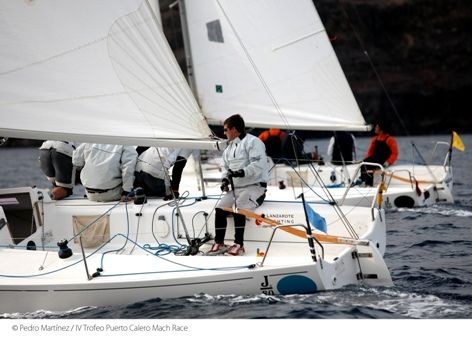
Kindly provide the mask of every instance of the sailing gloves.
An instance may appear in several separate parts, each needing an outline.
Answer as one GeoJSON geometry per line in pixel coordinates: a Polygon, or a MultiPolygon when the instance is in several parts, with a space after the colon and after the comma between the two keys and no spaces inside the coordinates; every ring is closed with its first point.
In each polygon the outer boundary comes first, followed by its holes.
{"type": "Polygon", "coordinates": [[[233,171],[230,169],[228,169],[228,177],[244,177],[245,175],[244,170],[242,169],[236,170],[238,171],[233,171]]]}
{"type": "Polygon", "coordinates": [[[222,180],[222,184],[221,184],[220,188],[222,192],[228,192],[229,190],[229,185],[230,183],[228,179],[227,178],[223,178],[222,180]]]}
{"type": "Polygon", "coordinates": [[[241,169],[234,171],[230,169],[228,169],[228,178],[223,178],[222,181],[220,188],[222,192],[227,192],[229,191],[230,179],[237,177],[244,177],[245,175],[244,171],[245,170],[241,169]]]}

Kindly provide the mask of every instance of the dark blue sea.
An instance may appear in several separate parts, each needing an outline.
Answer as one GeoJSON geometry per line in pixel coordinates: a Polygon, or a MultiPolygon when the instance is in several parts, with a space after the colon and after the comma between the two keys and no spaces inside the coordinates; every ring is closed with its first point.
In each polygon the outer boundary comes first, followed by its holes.
{"type": "MultiPolygon", "coordinates": [[[[472,135],[460,135],[466,147],[465,152],[453,151],[452,156],[454,175],[454,194],[456,201],[454,205],[437,205],[426,208],[396,210],[387,212],[387,247],[385,258],[395,285],[389,288],[349,287],[339,290],[307,295],[275,296],[254,295],[242,296],[227,295],[211,296],[203,294],[175,299],[151,299],[147,301],[110,307],[84,308],[66,312],[50,312],[40,311],[23,314],[12,313],[0,315],[0,317],[14,319],[214,319],[453,319],[472,319],[472,169],[472,135]]],[[[34,185],[48,188],[48,183],[39,171],[36,148],[0,148],[0,187],[34,185]]],[[[450,135],[435,136],[397,137],[401,153],[398,163],[419,161],[412,147],[413,142],[424,158],[429,159],[434,142],[438,140],[449,142],[450,135]]],[[[306,141],[305,147],[309,150],[316,144],[321,151],[325,151],[328,139],[306,141]]],[[[366,150],[369,139],[358,137],[357,142],[358,160],[366,150]]],[[[441,147],[441,163],[447,148],[441,147]]]]}

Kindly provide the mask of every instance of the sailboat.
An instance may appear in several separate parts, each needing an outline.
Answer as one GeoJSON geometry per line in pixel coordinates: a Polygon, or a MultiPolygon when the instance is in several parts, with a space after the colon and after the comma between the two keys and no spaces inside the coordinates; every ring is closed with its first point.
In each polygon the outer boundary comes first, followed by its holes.
{"type": "MultiPolygon", "coordinates": [[[[288,2],[244,1],[235,2],[205,0],[196,2],[189,1],[179,4],[187,25],[183,31],[187,41],[186,48],[191,80],[195,94],[210,123],[221,124],[227,114],[245,112],[246,125],[257,128],[277,128],[289,130],[336,130],[367,131],[371,128],[366,123],[351,90],[318,14],[313,15],[312,5],[307,1],[292,3],[288,2]],[[285,17],[290,11],[299,13],[299,20],[290,20],[285,17]],[[312,24],[308,30],[304,24],[308,21],[312,24]]],[[[378,178],[383,174],[385,179],[375,181],[384,183],[382,208],[427,206],[437,203],[453,203],[452,189],[453,181],[449,152],[447,152],[443,164],[402,164],[388,168],[378,167],[378,178]]],[[[318,195],[324,195],[322,189],[314,188],[324,184],[331,188],[330,195],[336,202],[346,205],[370,206],[374,203],[378,192],[378,187],[355,187],[351,185],[359,175],[361,163],[338,165],[316,163],[295,168],[283,161],[272,168],[269,189],[275,198],[279,186],[293,188],[295,195],[299,194],[300,179],[313,190],[312,197],[319,200],[318,195]]],[[[203,164],[204,175],[209,183],[219,177],[214,163],[203,164]]]]}
{"type": "MultiPolygon", "coordinates": [[[[203,254],[210,248],[214,231],[214,208],[220,196],[203,196],[191,191],[189,196],[171,202],[138,196],[131,202],[100,203],[72,197],[59,201],[51,200],[47,190],[34,187],[0,188],[0,312],[26,312],[40,309],[63,310],[86,306],[100,306],[131,303],[148,299],[189,296],[200,293],[216,294],[282,294],[309,293],[340,288],[347,285],[392,286],[392,279],[383,258],[386,246],[386,223],[383,209],[376,205],[367,208],[308,202],[304,205],[300,199],[268,200],[253,213],[234,209],[248,217],[245,232],[245,256],[210,256],[203,254]],[[305,214],[308,206],[325,219],[326,228],[322,231],[311,225],[305,214]]],[[[0,56],[0,136],[62,140],[82,142],[216,149],[225,143],[213,135],[207,123],[220,119],[209,109],[200,109],[164,37],[151,4],[144,0],[104,1],[83,0],[79,4],[71,0],[14,2],[2,0],[0,30],[2,45],[0,56]]],[[[311,1],[277,1],[257,2],[256,11],[276,5],[287,9],[279,29],[290,33],[286,42],[300,40],[304,45],[318,47],[327,38],[311,1]]],[[[361,119],[344,118],[341,107],[335,120],[309,122],[323,129],[352,127],[365,129],[361,119]]],[[[233,1],[215,1],[217,6],[226,13],[238,10],[233,1]]],[[[210,18],[202,17],[201,26],[213,30],[210,18]]],[[[296,64],[297,53],[282,56],[296,64]]],[[[305,121],[286,117],[293,127],[305,121]]],[[[231,220],[226,238],[229,242],[233,237],[231,220]]],[[[275,33],[268,26],[266,32],[268,38],[275,33]]]]}

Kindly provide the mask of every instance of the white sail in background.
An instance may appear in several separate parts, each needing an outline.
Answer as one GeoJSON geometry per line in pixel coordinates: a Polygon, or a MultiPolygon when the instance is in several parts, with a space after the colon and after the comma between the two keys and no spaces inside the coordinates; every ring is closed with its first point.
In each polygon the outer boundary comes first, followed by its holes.
{"type": "Polygon", "coordinates": [[[0,135],[13,137],[68,140],[82,142],[145,145],[169,145],[187,147],[205,147],[212,134],[169,47],[152,11],[145,0],[84,0],[78,1],[64,0],[18,1],[0,0],[0,135]]]}
{"type": "Polygon", "coordinates": [[[355,130],[364,131],[368,129],[316,10],[311,0],[201,0],[185,2],[193,66],[198,100],[210,124],[221,124],[226,117],[234,113],[241,113],[248,125],[255,127],[278,127],[288,129],[331,130],[355,130]]]}

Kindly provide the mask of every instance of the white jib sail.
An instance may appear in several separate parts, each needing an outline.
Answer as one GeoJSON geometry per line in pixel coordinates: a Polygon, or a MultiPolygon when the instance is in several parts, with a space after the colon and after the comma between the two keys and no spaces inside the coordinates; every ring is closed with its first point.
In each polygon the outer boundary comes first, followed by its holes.
{"type": "Polygon", "coordinates": [[[84,0],[78,1],[66,0],[16,1],[0,0],[0,135],[14,137],[68,140],[82,142],[145,145],[160,145],[190,147],[201,147],[210,140],[211,132],[175,59],[149,5],[143,0],[84,0]]]}

